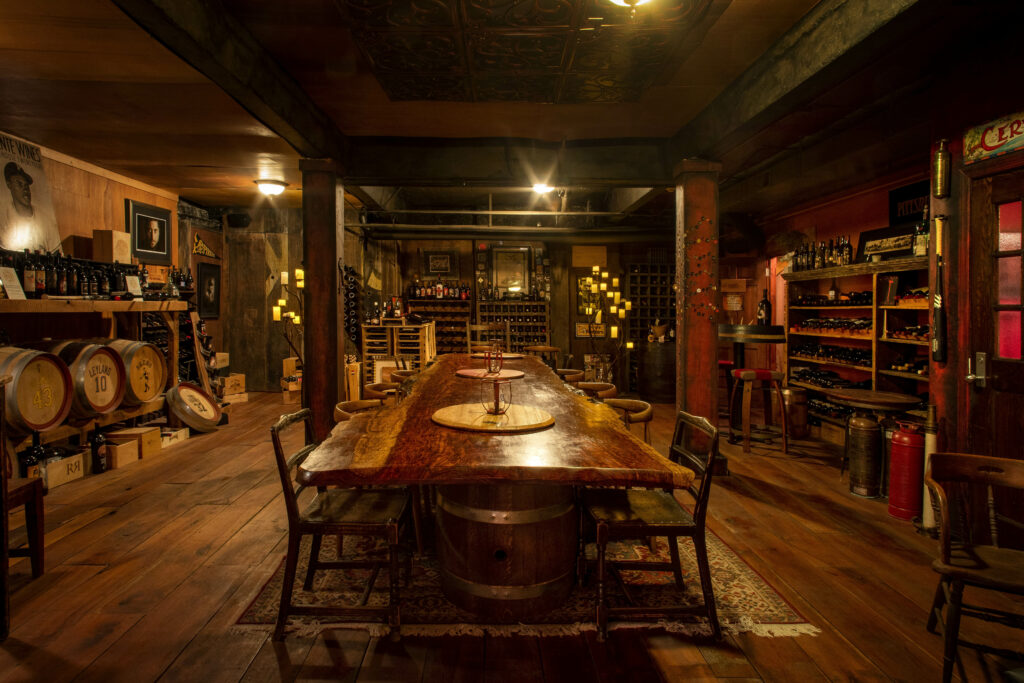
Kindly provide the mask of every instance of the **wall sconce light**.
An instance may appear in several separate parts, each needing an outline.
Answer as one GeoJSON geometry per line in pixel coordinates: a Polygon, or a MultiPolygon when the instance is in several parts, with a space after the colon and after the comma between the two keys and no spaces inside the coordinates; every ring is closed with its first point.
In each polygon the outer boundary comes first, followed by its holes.
{"type": "Polygon", "coordinates": [[[275,196],[281,194],[289,183],[279,180],[262,178],[254,181],[257,185],[261,193],[268,196],[275,196]]]}
{"type": "Polygon", "coordinates": [[[552,191],[554,188],[542,182],[533,184],[532,189],[534,193],[539,194],[545,194],[552,191]]]}

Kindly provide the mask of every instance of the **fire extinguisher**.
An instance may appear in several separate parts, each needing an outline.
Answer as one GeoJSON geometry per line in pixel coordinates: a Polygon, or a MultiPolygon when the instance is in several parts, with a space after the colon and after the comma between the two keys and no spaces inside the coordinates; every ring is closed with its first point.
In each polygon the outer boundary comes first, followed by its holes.
{"type": "Polygon", "coordinates": [[[920,426],[914,423],[898,422],[899,428],[894,432],[891,440],[889,502],[888,511],[890,515],[900,519],[909,520],[921,514],[925,440],[920,426]]]}

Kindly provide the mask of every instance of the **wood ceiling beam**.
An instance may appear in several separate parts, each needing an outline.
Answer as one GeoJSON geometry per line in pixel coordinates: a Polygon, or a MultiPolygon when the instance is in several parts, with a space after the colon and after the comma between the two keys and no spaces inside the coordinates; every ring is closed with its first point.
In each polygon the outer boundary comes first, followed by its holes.
{"type": "Polygon", "coordinates": [[[175,54],[218,86],[268,128],[287,142],[304,157],[344,159],[345,139],[330,118],[320,110],[292,78],[285,72],[244,27],[226,12],[220,4],[201,0],[113,0],[114,4],[136,23],[175,54]]]}
{"type": "Polygon", "coordinates": [[[671,148],[674,158],[700,157],[713,159],[837,83],[869,62],[881,47],[898,40],[904,31],[913,29],[912,10],[927,4],[924,0],[822,0],[706,108],[671,139],[671,148]]]}

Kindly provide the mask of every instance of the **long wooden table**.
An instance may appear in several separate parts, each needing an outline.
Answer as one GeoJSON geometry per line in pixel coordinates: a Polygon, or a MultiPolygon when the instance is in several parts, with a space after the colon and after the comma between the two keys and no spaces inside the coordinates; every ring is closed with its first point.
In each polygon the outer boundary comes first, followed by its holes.
{"type": "Polygon", "coordinates": [[[410,393],[400,404],[374,412],[362,413],[337,425],[328,438],[306,459],[296,475],[301,483],[311,486],[391,485],[438,485],[437,524],[438,551],[445,593],[455,604],[499,620],[516,620],[553,608],[567,595],[573,584],[578,542],[578,524],[573,495],[573,485],[684,487],[693,480],[693,471],[672,462],[628,432],[612,408],[572,392],[540,359],[531,356],[506,362],[506,367],[524,371],[524,379],[512,381],[512,402],[539,407],[553,415],[555,425],[525,434],[488,434],[463,431],[437,425],[430,419],[435,410],[449,405],[485,401],[491,389],[455,374],[459,368],[483,366],[463,353],[444,356],[413,379],[410,393]]]}

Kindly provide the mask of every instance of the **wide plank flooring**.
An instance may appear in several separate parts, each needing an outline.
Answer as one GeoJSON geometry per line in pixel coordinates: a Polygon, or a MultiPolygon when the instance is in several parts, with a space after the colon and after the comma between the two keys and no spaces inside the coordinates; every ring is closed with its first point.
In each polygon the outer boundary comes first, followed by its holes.
{"type": "MultiPolygon", "coordinates": [[[[859,680],[938,680],[941,667],[941,639],[923,628],[936,582],[929,566],[936,542],[888,515],[884,503],[850,496],[833,452],[812,442],[797,442],[790,456],[768,446],[746,454],[722,441],[732,474],[715,480],[708,525],[822,632],[817,637],[765,638],[744,634],[717,643],[669,634],[613,631],[607,643],[598,643],[593,634],[558,638],[403,637],[398,643],[339,628],[311,639],[291,636],[283,643],[271,643],[268,633],[231,628],[235,620],[276,567],[284,553],[286,520],[269,441],[269,426],[285,409],[278,394],[250,394],[251,402],[235,406],[230,425],[213,434],[197,436],[151,459],[55,489],[46,498],[47,572],[31,581],[27,559],[12,560],[12,634],[0,647],[0,683],[8,681],[492,681],[859,680]]],[[[670,406],[658,406],[651,438],[664,453],[675,419],[670,406]]],[[[994,664],[966,651],[964,661],[968,680],[1000,680],[994,664]]],[[[1020,645],[1019,636],[965,622],[964,634],[978,640],[1020,645]]],[[[21,514],[10,517],[15,538],[24,538],[21,514]]]]}

